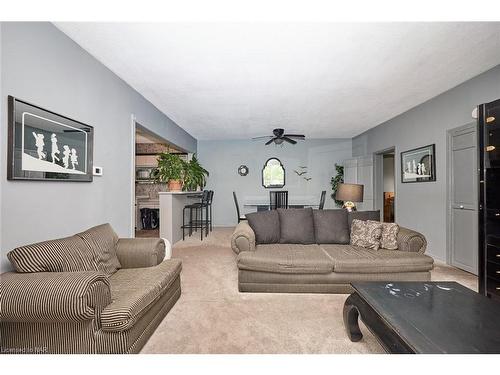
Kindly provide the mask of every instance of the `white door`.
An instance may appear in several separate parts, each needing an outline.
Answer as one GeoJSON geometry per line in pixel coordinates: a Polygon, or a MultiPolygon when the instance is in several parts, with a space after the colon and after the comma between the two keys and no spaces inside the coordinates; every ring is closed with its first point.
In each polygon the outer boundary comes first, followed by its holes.
{"type": "Polygon", "coordinates": [[[453,266],[478,275],[478,248],[477,173],[477,151],[476,128],[475,124],[451,130],[449,134],[449,159],[450,163],[449,194],[449,200],[448,205],[450,214],[449,239],[450,262],[453,266]]]}

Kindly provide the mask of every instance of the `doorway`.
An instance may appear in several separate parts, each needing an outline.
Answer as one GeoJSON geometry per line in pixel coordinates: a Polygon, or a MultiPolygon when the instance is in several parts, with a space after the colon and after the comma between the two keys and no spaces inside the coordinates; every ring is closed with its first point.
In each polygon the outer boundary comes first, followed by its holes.
{"type": "Polygon", "coordinates": [[[375,154],[375,208],[381,211],[381,220],[385,222],[395,222],[396,218],[395,209],[396,189],[395,176],[395,148],[391,148],[375,154]]]}
{"type": "Polygon", "coordinates": [[[183,159],[187,160],[187,153],[167,141],[163,138],[153,133],[135,121],[134,128],[134,139],[133,182],[133,215],[134,237],[159,237],[159,231],[160,215],[159,192],[167,190],[166,183],[156,181],[151,177],[151,173],[157,166],[157,159],[159,154],[164,153],[173,153],[180,154],[183,159]]]}

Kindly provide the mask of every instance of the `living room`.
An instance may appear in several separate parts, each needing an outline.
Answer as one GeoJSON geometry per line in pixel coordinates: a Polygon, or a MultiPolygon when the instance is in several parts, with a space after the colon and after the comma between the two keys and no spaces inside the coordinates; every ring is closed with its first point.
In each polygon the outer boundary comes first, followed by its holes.
{"type": "Polygon", "coordinates": [[[165,360],[175,360],[175,354],[327,354],[446,353],[467,354],[500,353],[500,328],[496,318],[500,312],[500,213],[498,205],[498,123],[500,103],[500,21],[454,16],[429,19],[419,14],[414,21],[396,13],[388,18],[312,20],[270,12],[266,18],[251,12],[245,20],[228,10],[227,17],[205,15],[151,20],[131,14],[124,18],[63,15],[26,17],[15,13],[0,19],[1,103],[0,180],[1,354],[162,354],[165,360]]]}

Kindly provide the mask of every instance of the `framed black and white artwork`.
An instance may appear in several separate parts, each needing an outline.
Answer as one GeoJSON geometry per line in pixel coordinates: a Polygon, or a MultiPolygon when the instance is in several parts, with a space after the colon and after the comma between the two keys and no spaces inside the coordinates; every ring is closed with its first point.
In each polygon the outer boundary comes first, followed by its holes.
{"type": "Polygon", "coordinates": [[[93,175],[93,127],[83,123],[13,97],[8,96],[8,166],[7,171],[9,180],[45,180],[78,181],[91,182],[93,175]]]}
{"type": "Polygon", "coordinates": [[[402,152],[401,153],[401,175],[402,183],[427,182],[436,181],[435,143],[426,146],[402,152]]]}

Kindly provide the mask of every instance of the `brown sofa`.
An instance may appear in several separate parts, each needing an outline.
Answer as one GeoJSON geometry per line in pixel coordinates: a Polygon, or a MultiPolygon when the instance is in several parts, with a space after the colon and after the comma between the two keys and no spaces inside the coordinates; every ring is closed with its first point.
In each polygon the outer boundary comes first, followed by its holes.
{"type": "MultiPolygon", "coordinates": [[[[281,216],[281,234],[280,243],[260,244],[252,227],[245,221],[238,224],[231,238],[231,246],[237,257],[239,291],[244,292],[320,293],[352,293],[350,283],[356,281],[430,281],[430,271],[433,267],[433,259],[425,254],[426,240],[422,234],[406,228],[400,227],[397,237],[398,250],[380,249],[376,250],[350,245],[347,238],[342,239],[342,243],[283,243],[283,232],[303,235],[303,225],[289,220],[285,225],[294,225],[289,228],[283,228],[283,216],[281,216]]],[[[323,231],[329,228],[336,232],[340,226],[349,228],[353,218],[368,219],[378,218],[379,212],[375,211],[367,213],[359,212],[348,215],[344,210],[331,210],[337,222],[318,222],[325,219],[325,213],[314,213],[315,238],[326,237],[317,231],[323,225],[323,231]]],[[[266,229],[273,225],[270,217],[264,218],[266,229]]],[[[254,216],[253,223],[260,221],[259,216],[254,216]]]]}
{"type": "Polygon", "coordinates": [[[163,240],[151,238],[133,239],[119,239],[109,224],[104,224],[67,238],[53,240],[17,248],[7,254],[16,272],[8,272],[1,275],[0,290],[1,298],[0,324],[2,353],[137,353],[181,295],[180,281],[181,261],[175,259],[165,260],[165,246],[163,240]]]}

